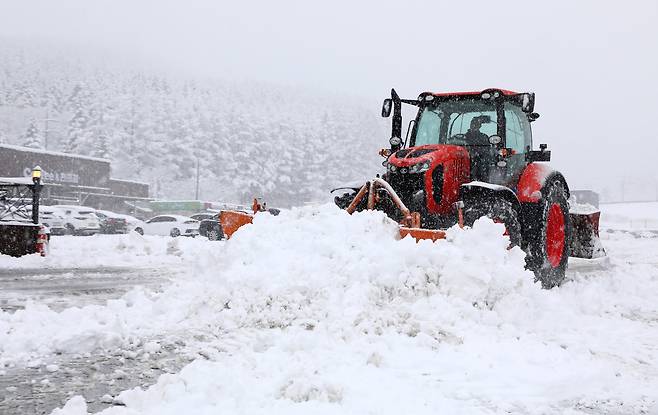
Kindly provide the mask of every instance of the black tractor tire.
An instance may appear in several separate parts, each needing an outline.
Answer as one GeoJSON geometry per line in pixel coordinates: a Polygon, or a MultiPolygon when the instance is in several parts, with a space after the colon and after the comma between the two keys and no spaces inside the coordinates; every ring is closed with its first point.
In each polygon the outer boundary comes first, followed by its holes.
{"type": "Polygon", "coordinates": [[[475,221],[482,217],[488,217],[494,221],[505,224],[506,232],[510,240],[510,246],[521,246],[521,227],[518,213],[510,201],[500,198],[490,198],[469,203],[464,209],[464,225],[472,227],[475,221]]]}
{"type": "Polygon", "coordinates": [[[567,192],[562,182],[557,180],[545,186],[542,192],[542,198],[538,205],[535,216],[532,221],[534,225],[529,231],[525,238],[527,242],[527,268],[534,272],[537,280],[541,281],[543,287],[549,289],[559,285],[564,281],[568,263],[571,228],[567,192]]]}
{"type": "Polygon", "coordinates": [[[215,228],[211,228],[211,229],[207,231],[207,235],[208,240],[213,241],[218,241],[224,239],[224,235],[220,226],[215,228]]]}
{"type": "Polygon", "coordinates": [[[177,228],[173,228],[170,232],[170,236],[175,238],[180,236],[181,234],[179,229],[177,228]]]}

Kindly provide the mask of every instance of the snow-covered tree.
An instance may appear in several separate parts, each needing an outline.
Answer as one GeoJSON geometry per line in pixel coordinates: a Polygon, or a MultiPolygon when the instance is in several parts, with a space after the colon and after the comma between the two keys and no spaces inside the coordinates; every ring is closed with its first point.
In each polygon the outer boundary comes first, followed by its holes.
{"type": "Polygon", "coordinates": [[[42,137],[39,130],[37,122],[35,119],[31,119],[27,129],[21,138],[21,145],[32,148],[42,148],[42,137]]]}
{"type": "Polygon", "coordinates": [[[73,117],[69,120],[66,146],[64,151],[70,153],[79,153],[88,144],[87,142],[88,133],[87,128],[89,120],[82,107],[78,107],[75,111],[73,117]]]}
{"type": "Polygon", "coordinates": [[[45,59],[47,52],[22,53],[20,59],[15,59],[10,48],[0,49],[0,133],[8,143],[25,144],[25,125],[14,123],[14,119],[28,119],[38,112],[38,118],[48,118],[48,149],[112,158],[113,176],[120,178],[150,181],[159,197],[193,197],[197,156],[202,172],[202,197],[207,200],[249,203],[253,196],[263,196],[270,206],[299,204],[325,194],[330,188],[355,178],[371,176],[381,168],[376,151],[383,143],[386,135],[377,116],[377,108],[365,108],[352,102],[272,85],[244,82],[225,82],[183,79],[136,72],[112,66],[111,62],[88,62],[71,58],[68,52],[45,59]],[[361,155],[358,164],[353,159],[354,153],[361,155]]]}

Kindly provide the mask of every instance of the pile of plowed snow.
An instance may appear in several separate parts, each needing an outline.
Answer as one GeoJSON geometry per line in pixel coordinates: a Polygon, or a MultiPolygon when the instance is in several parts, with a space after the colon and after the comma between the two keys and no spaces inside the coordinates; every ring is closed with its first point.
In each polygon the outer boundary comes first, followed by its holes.
{"type": "MultiPolygon", "coordinates": [[[[84,352],[96,348],[108,348],[131,344],[135,339],[178,330],[202,329],[209,326],[234,327],[286,327],[293,324],[313,325],[326,324],[337,327],[351,327],[356,320],[364,327],[382,319],[396,318],[400,307],[385,307],[389,303],[409,302],[438,293],[446,295],[437,298],[490,308],[499,298],[522,287],[533,287],[532,275],[523,270],[523,253],[517,249],[507,251],[508,241],[501,236],[501,226],[488,221],[480,221],[473,232],[451,230],[446,241],[417,243],[411,239],[398,240],[397,225],[381,213],[362,213],[351,216],[329,205],[286,212],[280,216],[258,215],[254,226],[246,226],[227,243],[212,250],[201,250],[192,242],[175,246],[181,256],[197,255],[187,264],[194,278],[177,282],[160,295],[135,289],[118,300],[109,300],[106,306],[93,305],[56,312],[36,303],[28,303],[25,310],[0,314],[0,333],[6,333],[6,339],[0,345],[0,363],[20,360],[27,361],[49,353],[84,352]]],[[[119,240],[118,244],[133,243],[135,257],[139,258],[152,251],[153,257],[165,260],[165,243],[158,239],[152,248],[136,234],[119,240]]]]}
{"type": "MultiPolygon", "coordinates": [[[[502,227],[488,220],[477,221],[473,230],[450,229],[447,240],[432,242],[397,239],[397,225],[378,212],[366,212],[350,216],[330,205],[283,212],[280,216],[258,215],[254,224],[243,228],[227,244],[196,261],[196,279],[180,282],[159,295],[134,292],[103,307],[72,309],[60,314],[34,306],[13,315],[0,314],[0,334],[6,336],[0,347],[6,359],[25,359],[29,353],[55,351],[60,348],[126,347],[126,343],[157,334],[176,335],[191,330],[208,334],[202,359],[194,361],[176,375],[163,375],[155,386],[123,392],[117,399],[127,406],[106,409],[105,414],[214,413],[500,413],[546,413],[612,410],[639,411],[655,403],[658,334],[654,322],[641,320],[654,312],[658,279],[655,274],[610,277],[597,282],[573,281],[551,291],[542,290],[524,266],[524,254],[519,248],[509,249],[502,227]],[[54,337],[55,341],[41,342],[28,329],[31,325],[54,337]],[[633,279],[633,289],[623,289],[624,279],[633,279]],[[80,326],[61,331],[72,320],[80,326]],[[618,300],[615,296],[620,292],[634,296],[618,300]]],[[[83,398],[71,399],[57,414],[87,414],[83,398]]]]}

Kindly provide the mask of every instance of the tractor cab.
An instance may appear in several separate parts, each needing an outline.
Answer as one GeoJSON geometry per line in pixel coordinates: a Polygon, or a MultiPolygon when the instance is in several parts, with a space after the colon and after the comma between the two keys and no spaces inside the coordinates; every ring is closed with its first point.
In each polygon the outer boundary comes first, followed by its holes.
{"type": "Polygon", "coordinates": [[[416,100],[401,100],[393,89],[392,98],[384,100],[382,115],[386,117],[394,110],[390,155],[387,166],[390,173],[404,167],[400,160],[410,154],[419,154],[412,149],[418,149],[427,154],[444,146],[461,146],[468,152],[470,180],[508,186],[516,181],[528,161],[549,161],[550,152],[532,152],[532,135],[530,123],[539,117],[534,111],[534,93],[519,93],[498,89],[489,89],[481,92],[439,93],[422,92],[416,100]],[[401,138],[401,107],[403,103],[418,107],[417,115],[409,124],[405,140],[401,138]]]}

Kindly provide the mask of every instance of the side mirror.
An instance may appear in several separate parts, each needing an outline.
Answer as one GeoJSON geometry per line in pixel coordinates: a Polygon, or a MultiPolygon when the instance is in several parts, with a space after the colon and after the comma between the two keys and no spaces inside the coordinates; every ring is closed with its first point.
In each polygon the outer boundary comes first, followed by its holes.
{"type": "Polygon", "coordinates": [[[386,118],[390,116],[392,107],[392,101],[389,97],[389,99],[385,99],[383,102],[382,109],[381,113],[382,117],[386,118]]]}
{"type": "Polygon", "coordinates": [[[528,113],[532,113],[534,110],[535,98],[535,94],[533,93],[524,93],[522,97],[521,108],[523,112],[528,113]]]}
{"type": "Polygon", "coordinates": [[[533,122],[534,121],[540,117],[540,114],[533,112],[531,114],[530,112],[527,116],[529,122],[533,122]]]}
{"type": "Polygon", "coordinates": [[[502,138],[501,137],[496,135],[493,135],[489,137],[489,143],[493,145],[497,145],[501,143],[502,142],[502,138]]]}

